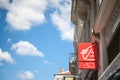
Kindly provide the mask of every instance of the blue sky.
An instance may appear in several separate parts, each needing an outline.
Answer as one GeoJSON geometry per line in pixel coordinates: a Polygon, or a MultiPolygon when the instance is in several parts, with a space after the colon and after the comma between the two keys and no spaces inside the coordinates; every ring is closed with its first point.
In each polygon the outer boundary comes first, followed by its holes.
{"type": "Polygon", "coordinates": [[[68,70],[69,57],[69,53],[73,53],[73,35],[74,29],[72,24],[70,20],[71,8],[71,0],[0,0],[0,80],[53,80],[53,74],[58,73],[59,68],[63,66],[64,70],[68,70]]]}

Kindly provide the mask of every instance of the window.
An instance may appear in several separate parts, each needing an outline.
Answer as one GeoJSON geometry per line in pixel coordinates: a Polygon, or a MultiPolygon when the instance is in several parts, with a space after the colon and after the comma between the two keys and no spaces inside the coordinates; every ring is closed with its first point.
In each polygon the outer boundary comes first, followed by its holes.
{"type": "Polygon", "coordinates": [[[62,78],[58,78],[55,80],[62,80],[62,78]]]}
{"type": "Polygon", "coordinates": [[[120,80],[120,68],[118,69],[117,70],[117,71],[111,75],[108,79],[109,80],[120,80]]]}
{"type": "Polygon", "coordinates": [[[120,51],[120,24],[114,36],[113,37],[113,38],[108,46],[107,51],[108,49],[108,64],[110,64],[114,59],[120,51]]]}

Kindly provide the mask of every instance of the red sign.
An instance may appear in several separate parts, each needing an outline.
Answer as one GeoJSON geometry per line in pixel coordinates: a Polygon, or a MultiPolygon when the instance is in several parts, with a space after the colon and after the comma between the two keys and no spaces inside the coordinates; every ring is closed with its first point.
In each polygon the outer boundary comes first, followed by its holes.
{"type": "Polygon", "coordinates": [[[98,54],[97,45],[92,43],[79,43],[78,46],[78,61],[98,61],[98,54]]]}
{"type": "Polygon", "coordinates": [[[78,68],[83,69],[97,69],[98,65],[97,62],[78,62],[78,68]]]}
{"type": "Polygon", "coordinates": [[[78,46],[78,68],[83,69],[97,69],[98,65],[97,63],[98,59],[98,49],[96,44],[94,43],[79,43],[78,46]]]}

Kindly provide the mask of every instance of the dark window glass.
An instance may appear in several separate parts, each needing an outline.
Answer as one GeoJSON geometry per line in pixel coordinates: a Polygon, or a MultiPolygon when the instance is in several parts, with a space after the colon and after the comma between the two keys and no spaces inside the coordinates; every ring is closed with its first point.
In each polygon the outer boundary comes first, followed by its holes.
{"type": "Polygon", "coordinates": [[[115,34],[112,39],[107,49],[108,51],[108,64],[110,64],[120,51],[120,24],[118,28],[119,29],[117,29],[115,34]]]}
{"type": "Polygon", "coordinates": [[[120,69],[119,69],[109,77],[108,80],[120,80],[120,69]]]}

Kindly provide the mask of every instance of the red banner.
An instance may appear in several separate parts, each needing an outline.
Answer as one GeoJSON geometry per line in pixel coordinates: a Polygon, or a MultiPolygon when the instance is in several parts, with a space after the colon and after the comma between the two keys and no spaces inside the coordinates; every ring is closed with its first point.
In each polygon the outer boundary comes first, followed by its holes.
{"type": "Polygon", "coordinates": [[[78,46],[78,61],[98,61],[98,52],[97,45],[92,43],[79,43],[78,46]]]}
{"type": "Polygon", "coordinates": [[[97,69],[98,65],[97,62],[78,62],[78,68],[83,69],[97,69]]]}
{"type": "Polygon", "coordinates": [[[92,43],[79,43],[78,46],[78,64],[79,62],[78,67],[81,68],[86,69],[84,68],[89,69],[96,69],[97,68],[98,54],[98,49],[96,44],[92,43]],[[90,66],[85,66],[85,65],[89,65],[90,66]],[[83,65],[84,63],[84,67],[83,65]]]}

